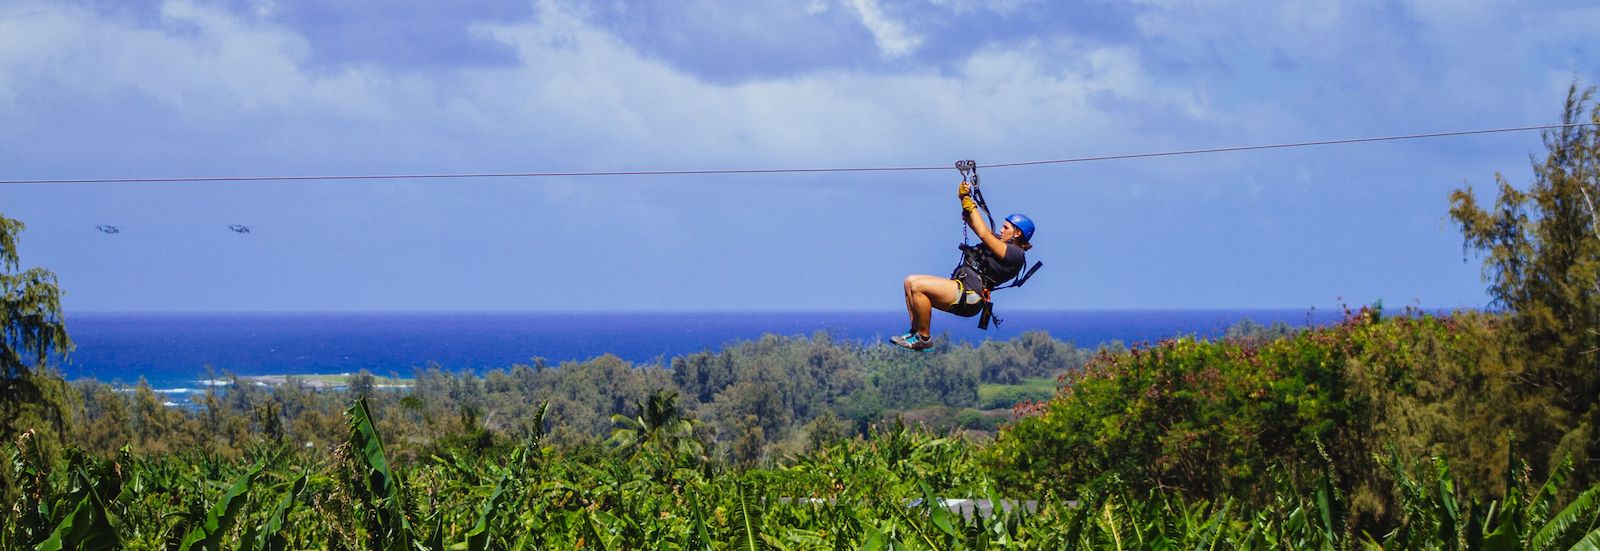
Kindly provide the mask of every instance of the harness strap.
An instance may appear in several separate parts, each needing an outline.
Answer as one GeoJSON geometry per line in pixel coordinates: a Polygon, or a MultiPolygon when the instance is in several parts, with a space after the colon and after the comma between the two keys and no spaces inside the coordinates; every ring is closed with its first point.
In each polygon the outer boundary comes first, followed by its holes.
{"type": "Polygon", "coordinates": [[[987,330],[990,320],[992,319],[996,327],[998,328],[1002,320],[999,318],[994,316],[992,311],[993,303],[985,301],[980,317],[979,326],[980,330],[987,330]]]}
{"type": "Polygon", "coordinates": [[[1035,262],[1031,268],[1008,284],[993,288],[996,290],[1016,287],[1020,287],[1037,271],[1042,267],[1042,261],[1040,262],[1035,262]]]}

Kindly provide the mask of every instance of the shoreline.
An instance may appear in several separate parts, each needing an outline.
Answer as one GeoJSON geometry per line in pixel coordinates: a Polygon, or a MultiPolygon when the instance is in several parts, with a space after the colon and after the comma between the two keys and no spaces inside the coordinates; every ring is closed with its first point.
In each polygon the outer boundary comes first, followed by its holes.
{"type": "MultiPolygon", "coordinates": [[[[207,388],[225,388],[233,385],[236,378],[239,383],[262,387],[275,388],[287,385],[293,382],[317,390],[340,390],[348,387],[351,380],[360,374],[347,372],[332,374],[274,374],[239,376],[232,378],[199,379],[191,381],[195,386],[183,386],[159,388],[151,384],[151,391],[161,394],[192,394],[204,392],[207,388]]],[[[374,389],[389,390],[399,390],[412,388],[416,381],[412,378],[400,378],[376,375],[371,375],[374,389]]],[[[120,392],[132,392],[137,389],[137,384],[122,383],[113,387],[120,392]]]]}

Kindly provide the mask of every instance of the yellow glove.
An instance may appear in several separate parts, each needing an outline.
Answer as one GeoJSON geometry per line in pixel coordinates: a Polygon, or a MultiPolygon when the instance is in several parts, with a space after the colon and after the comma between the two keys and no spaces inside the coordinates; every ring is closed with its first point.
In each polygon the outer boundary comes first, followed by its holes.
{"type": "Polygon", "coordinates": [[[964,211],[971,211],[977,208],[976,202],[974,200],[970,195],[963,195],[961,198],[962,207],[964,211]]]}
{"type": "Polygon", "coordinates": [[[970,196],[971,191],[971,187],[969,183],[965,181],[960,183],[958,190],[958,197],[965,198],[970,196]]]}

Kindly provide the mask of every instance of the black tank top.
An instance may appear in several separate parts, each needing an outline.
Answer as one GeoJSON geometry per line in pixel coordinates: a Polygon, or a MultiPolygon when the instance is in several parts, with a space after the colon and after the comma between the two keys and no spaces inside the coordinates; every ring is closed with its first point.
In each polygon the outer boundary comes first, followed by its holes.
{"type": "Polygon", "coordinates": [[[952,279],[960,279],[969,290],[977,286],[986,289],[991,289],[1016,277],[1026,265],[1025,253],[1021,248],[1007,242],[1005,258],[999,258],[986,246],[980,243],[973,246],[962,245],[963,260],[952,275],[952,279]]]}

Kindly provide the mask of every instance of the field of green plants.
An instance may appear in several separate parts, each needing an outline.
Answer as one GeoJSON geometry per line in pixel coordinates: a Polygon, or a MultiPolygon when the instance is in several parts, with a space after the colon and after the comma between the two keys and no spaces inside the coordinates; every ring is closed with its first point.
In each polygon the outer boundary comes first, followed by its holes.
{"type": "Polygon", "coordinates": [[[92,458],[76,452],[53,464],[40,458],[26,435],[10,450],[6,466],[25,497],[5,514],[0,546],[7,549],[1003,549],[1323,549],[1374,546],[1398,549],[1594,549],[1600,541],[1600,486],[1582,492],[1560,511],[1552,508],[1558,495],[1568,492],[1563,469],[1541,483],[1508,476],[1502,500],[1483,502],[1456,490],[1446,461],[1414,465],[1390,458],[1405,513],[1401,525],[1383,534],[1351,533],[1343,516],[1348,506],[1327,476],[1307,490],[1280,484],[1266,501],[1252,506],[1229,498],[1189,501],[1175,492],[1136,491],[1112,477],[1065,492],[1005,495],[983,465],[979,448],[958,438],[940,437],[898,425],[879,428],[866,438],[846,439],[769,468],[729,471],[708,464],[686,429],[691,422],[671,412],[671,396],[656,395],[636,418],[619,418],[610,447],[559,452],[535,435],[525,442],[483,451],[452,450],[405,468],[392,462],[362,400],[348,409],[349,439],[326,456],[292,448],[258,448],[239,461],[184,456],[92,458]]]}

